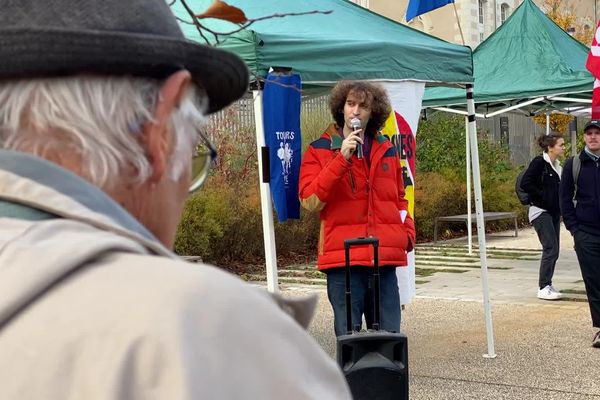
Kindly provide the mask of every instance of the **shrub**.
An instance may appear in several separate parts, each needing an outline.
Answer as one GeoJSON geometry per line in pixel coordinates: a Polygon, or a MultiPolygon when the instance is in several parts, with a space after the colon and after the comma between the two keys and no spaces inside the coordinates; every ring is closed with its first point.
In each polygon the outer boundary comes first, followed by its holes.
{"type": "Polygon", "coordinates": [[[466,186],[465,182],[457,177],[449,178],[437,172],[423,172],[418,175],[415,190],[415,220],[417,235],[417,241],[431,240],[433,236],[434,219],[438,216],[461,214],[465,213],[466,207],[466,186]]]}
{"type": "MultiPolygon", "coordinates": [[[[463,117],[440,115],[420,124],[417,139],[417,169],[415,199],[415,207],[417,234],[419,240],[432,240],[434,220],[436,216],[463,214],[467,213],[466,184],[465,130],[463,117]]],[[[521,206],[514,192],[514,183],[518,171],[510,165],[508,149],[490,140],[486,132],[478,132],[478,150],[484,211],[517,211],[523,220],[526,214],[526,207],[521,206]]],[[[441,238],[458,232],[465,233],[466,227],[456,223],[439,233],[441,238]]],[[[494,221],[486,226],[492,229],[505,229],[510,227],[510,221],[494,221]]],[[[475,198],[472,194],[472,209],[475,210],[475,198]]]]}
{"type": "MultiPolygon", "coordinates": [[[[177,234],[175,250],[179,255],[200,255],[204,261],[227,267],[234,271],[249,264],[264,264],[264,248],[255,134],[252,127],[240,127],[230,118],[235,118],[235,113],[227,112],[225,117],[221,116],[221,125],[212,124],[209,133],[217,148],[219,157],[205,186],[197,193],[189,198],[186,203],[177,234]]],[[[301,220],[289,220],[284,223],[275,222],[276,251],[279,258],[287,260],[303,260],[315,257],[319,223],[318,214],[301,211],[301,220]]],[[[331,120],[321,111],[302,113],[301,123],[304,149],[313,140],[319,137],[331,120]]],[[[277,221],[275,213],[273,219],[277,221]]]]}
{"type": "Polygon", "coordinates": [[[178,227],[175,250],[178,254],[187,255],[200,255],[205,261],[214,262],[216,258],[217,248],[215,244],[220,242],[233,223],[233,217],[227,205],[232,197],[230,190],[217,184],[207,184],[207,186],[221,186],[220,190],[207,190],[201,191],[190,197],[186,203],[183,213],[181,222],[178,227]]]}

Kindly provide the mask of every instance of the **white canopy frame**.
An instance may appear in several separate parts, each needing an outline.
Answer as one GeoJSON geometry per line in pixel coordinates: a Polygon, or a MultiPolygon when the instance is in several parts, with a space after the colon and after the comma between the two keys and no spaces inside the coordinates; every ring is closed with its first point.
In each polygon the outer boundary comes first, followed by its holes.
{"type": "MultiPolygon", "coordinates": [[[[590,107],[592,102],[591,98],[587,98],[580,96],[587,94],[591,96],[591,91],[584,92],[572,92],[560,94],[536,97],[520,101],[506,102],[506,107],[487,113],[474,113],[474,117],[486,119],[509,112],[516,111],[520,111],[529,116],[537,115],[543,111],[546,115],[546,134],[550,134],[550,114],[555,113],[568,114],[572,115],[590,107]],[[580,97],[572,97],[569,95],[575,95],[580,97]]],[[[467,217],[468,249],[469,255],[472,255],[472,234],[471,223],[472,219],[471,194],[471,190],[470,186],[471,180],[469,163],[467,162],[466,170],[467,182],[467,217]]],[[[467,110],[463,109],[465,104],[444,107],[440,106],[434,106],[424,107],[424,109],[431,109],[437,111],[451,113],[461,115],[465,115],[466,126],[468,132],[468,116],[469,114],[467,102],[467,110]]],[[[467,160],[469,160],[469,136],[468,134],[466,139],[467,153],[467,160]]],[[[571,131],[571,139],[575,134],[571,131]]]]}

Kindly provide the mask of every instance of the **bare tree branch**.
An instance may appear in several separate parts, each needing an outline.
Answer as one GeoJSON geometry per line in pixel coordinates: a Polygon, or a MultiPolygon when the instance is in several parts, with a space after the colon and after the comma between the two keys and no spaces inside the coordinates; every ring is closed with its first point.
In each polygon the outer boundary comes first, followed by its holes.
{"type": "MultiPolygon", "coordinates": [[[[251,19],[249,18],[245,23],[241,24],[239,28],[228,32],[218,32],[211,29],[201,23],[198,17],[187,3],[187,0],[179,0],[182,4],[191,18],[191,22],[179,19],[181,22],[195,26],[203,40],[208,44],[221,44],[221,38],[237,33],[247,28],[256,22],[268,19],[285,17],[290,16],[298,16],[314,14],[328,14],[332,13],[332,10],[323,11],[321,10],[314,10],[305,12],[291,13],[279,13],[251,19]],[[215,39],[214,43],[211,43],[205,35],[205,31],[213,35],[215,39]]],[[[177,0],[173,0],[174,3],[177,0]]]]}
{"type": "MultiPolygon", "coordinates": [[[[195,26],[201,38],[209,45],[217,45],[221,43],[221,39],[239,32],[247,28],[256,22],[269,19],[286,17],[291,16],[299,16],[315,14],[331,14],[333,10],[313,10],[305,12],[289,13],[277,13],[252,19],[248,18],[246,22],[242,24],[238,24],[240,28],[227,32],[218,32],[211,29],[202,24],[200,21],[201,20],[188,4],[186,0],[179,0],[184,7],[191,19],[191,22],[178,17],[176,17],[178,21],[184,24],[195,26]],[[214,37],[214,42],[211,43],[205,33],[211,33],[214,37]]],[[[277,81],[271,80],[270,83],[279,86],[292,89],[300,92],[302,90],[293,85],[288,85],[277,81]]],[[[251,76],[259,85],[263,85],[267,81],[262,77],[258,76],[254,71],[249,71],[251,76]]],[[[173,0],[168,4],[171,6],[178,0],[173,0]]]]}
{"type": "MultiPolygon", "coordinates": [[[[239,29],[228,32],[215,32],[204,27],[206,29],[216,36],[224,36],[231,35],[235,33],[239,32],[247,28],[254,23],[263,20],[275,18],[280,18],[290,16],[298,16],[314,14],[328,14],[332,13],[332,10],[323,11],[317,10],[304,12],[296,13],[277,13],[266,16],[253,19],[248,19],[247,23],[243,24],[239,29]]],[[[186,1],[182,0],[180,1],[186,1]]]]}
{"type": "Polygon", "coordinates": [[[203,33],[201,29],[205,29],[198,21],[193,11],[189,6],[185,0],[180,0],[180,1],[192,19],[192,24],[195,25],[200,35],[207,44],[211,44],[210,43],[203,33]]]}

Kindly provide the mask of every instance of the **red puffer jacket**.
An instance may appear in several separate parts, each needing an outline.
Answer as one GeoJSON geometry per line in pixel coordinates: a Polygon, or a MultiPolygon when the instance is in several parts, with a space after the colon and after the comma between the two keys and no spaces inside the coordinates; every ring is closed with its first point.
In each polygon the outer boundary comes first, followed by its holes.
{"type": "MultiPolygon", "coordinates": [[[[357,159],[355,155],[347,162],[340,151],[342,140],[336,127],[333,123],[322,136],[311,144],[304,155],[300,170],[299,187],[299,195],[301,203],[307,210],[320,211],[320,233],[318,247],[318,270],[344,266],[344,239],[373,236],[379,238],[379,262],[381,266],[406,266],[407,262],[406,251],[411,251],[415,238],[414,222],[408,214],[403,224],[400,217],[400,210],[407,210],[408,203],[404,198],[404,189],[400,162],[396,149],[384,135],[378,135],[373,141],[370,156],[370,170],[366,161],[357,159]]],[[[373,266],[373,249],[369,246],[362,246],[351,249],[351,265],[373,266]]]]}

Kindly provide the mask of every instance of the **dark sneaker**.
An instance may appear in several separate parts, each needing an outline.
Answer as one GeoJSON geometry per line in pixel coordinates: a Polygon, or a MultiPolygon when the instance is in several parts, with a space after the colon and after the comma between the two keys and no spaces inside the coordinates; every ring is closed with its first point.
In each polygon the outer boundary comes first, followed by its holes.
{"type": "Polygon", "coordinates": [[[600,348],[600,329],[594,336],[592,343],[592,347],[599,348],[600,348]]]}

